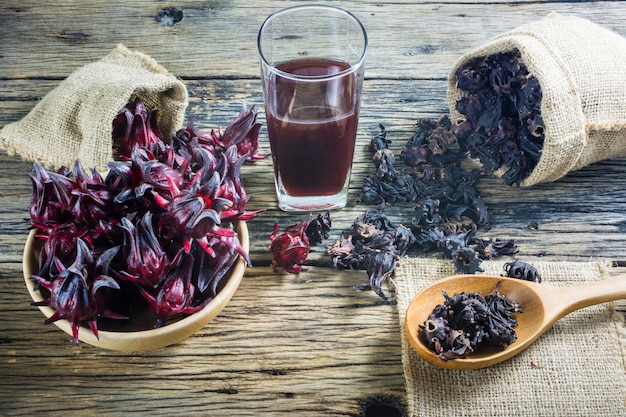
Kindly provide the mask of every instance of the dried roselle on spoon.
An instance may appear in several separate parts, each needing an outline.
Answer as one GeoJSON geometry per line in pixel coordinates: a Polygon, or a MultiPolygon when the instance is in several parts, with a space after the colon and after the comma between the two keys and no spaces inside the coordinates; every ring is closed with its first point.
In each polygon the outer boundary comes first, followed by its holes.
{"type": "Polygon", "coordinates": [[[427,347],[435,352],[441,360],[446,361],[465,357],[485,345],[505,348],[517,339],[517,335],[514,329],[517,325],[514,315],[522,311],[518,303],[500,294],[497,285],[494,291],[484,296],[477,292],[466,293],[462,292],[450,296],[443,291],[444,303],[436,306],[425,322],[419,326],[418,335],[427,347]]]}
{"type": "Polygon", "coordinates": [[[275,222],[274,231],[270,236],[271,243],[270,250],[273,255],[272,266],[275,272],[278,267],[282,267],[287,273],[296,273],[307,270],[300,265],[306,261],[311,250],[308,238],[306,234],[306,230],[311,220],[312,215],[310,214],[300,223],[286,227],[283,232],[275,222]]]}

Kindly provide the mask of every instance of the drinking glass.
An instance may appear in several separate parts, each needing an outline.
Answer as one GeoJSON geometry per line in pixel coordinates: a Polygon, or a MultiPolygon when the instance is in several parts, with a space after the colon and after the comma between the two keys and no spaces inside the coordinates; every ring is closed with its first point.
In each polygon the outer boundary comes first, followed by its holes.
{"type": "Polygon", "coordinates": [[[287,211],[301,211],[324,210],[344,207],[346,204],[356,137],[367,45],[366,31],[358,19],[348,11],[330,6],[309,5],[287,8],[270,15],[261,26],[258,36],[258,47],[261,59],[261,69],[267,126],[274,169],[275,186],[280,209],[287,211]]]}

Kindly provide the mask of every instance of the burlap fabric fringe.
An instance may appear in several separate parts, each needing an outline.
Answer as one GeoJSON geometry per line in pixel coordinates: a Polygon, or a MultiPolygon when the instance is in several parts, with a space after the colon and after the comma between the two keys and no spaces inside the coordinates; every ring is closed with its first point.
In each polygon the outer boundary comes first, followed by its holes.
{"type": "MultiPolygon", "coordinates": [[[[440,417],[497,417],[612,416],[626,416],[626,371],[624,354],[623,325],[612,308],[607,308],[606,304],[586,308],[573,313],[560,320],[534,344],[520,354],[500,364],[484,369],[468,371],[454,371],[437,367],[421,359],[410,346],[403,327],[407,307],[414,295],[423,287],[434,281],[455,274],[451,261],[435,259],[403,259],[395,272],[394,282],[397,296],[409,416],[440,417]]],[[[560,286],[573,285],[602,278],[604,265],[597,263],[534,262],[546,284],[560,286]]],[[[503,275],[503,262],[488,261],[482,264],[487,274],[503,275]]]]}
{"type": "Polygon", "coordinates": [[[456,121],[463,118],[455,109],[456,102],[463,96],[463,92],[456,88],[455,71],[474,59],[519,49],[523,62],[539,82],[543,93],[541,109],[545,130],[545,140],[540,161],[529,176],[520,185],[527,186],[559,179],[569,172],[601,160],[626,155],[626,39],[613,32],[585,19],[552,13],[542,20],[522,26],[493,39],[486,44],[464,55],[457,63],[449,76],[447,98],[452,120],[456,121]]]}
{"type": "Polygon", "coordinates": [[[0,131],[0,146],[10,154],[18,154],[24,159],[39,162],[51,169],[63,165],[71,167],[78,158],[85,168],[107,169],[106,163],[112,159],[112,122],[119,110],[131,100],[141,98],[149,110],[158,109],[158,124],[163,134],[168,137],[182,126],[188,101],[187,89],[183,83],[150,57],[138,52],[132,52],[120,44],[116,49],[99,61],[87,65],[77,70],[50,92],[21,120],[6,126],[0,131]]]}

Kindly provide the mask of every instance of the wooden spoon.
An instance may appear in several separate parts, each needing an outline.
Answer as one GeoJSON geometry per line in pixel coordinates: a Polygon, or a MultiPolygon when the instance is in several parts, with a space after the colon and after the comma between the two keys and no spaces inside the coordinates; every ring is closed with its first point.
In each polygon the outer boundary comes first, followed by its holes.
{"type": "Polygon", "coordinates": [[[458,275],[439,280],[420,291],[409,304],[406,312],[405,327],[408,339],[411,345],[420,356],[432,364],[445,368],[463,370],[484,368],[501,362],[519,353],[531,344],[558,320],[568,314],[579,309],[597,304],[626,298],[626,274],[578,286],[557,287],[516,279],[493,276],[471,275],[458,275]],[[443,290],[451,296],[461,292],[478,292],[484,296],[493,291],[499,281],[498,291],[502,295],[521,304],[522,312],[515,315],[518,325],[515,329],[519,338],[506,348],[487,348],[471,354],[465,358],[443,361],[418,338],[418,326],[424,323],[436,305],[444,303],[443,290]]]}

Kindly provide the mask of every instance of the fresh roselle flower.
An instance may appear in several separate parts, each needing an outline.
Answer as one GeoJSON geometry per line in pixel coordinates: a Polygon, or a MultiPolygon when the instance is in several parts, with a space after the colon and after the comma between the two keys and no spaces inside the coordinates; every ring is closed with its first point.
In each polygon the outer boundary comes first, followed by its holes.
{"type": "Polygon", "coordinates": [[[193,253],[198,265],[196,284],[200,293],[206,293],[212,298],[217,295],[221,281],[239,255],[250,265],[251,263],[249,256],[243,248],[237,234],[232,236],[216,237],[211,238],[208,246],[213,250],[212,254],[201,248],[197,249],[193,253]]]}
{"type": "MultiPolygon", "coordinates": [[[[133,200],[138,200],[143,205],[150,207],[153,195],[157,193],[164,193],[168,198],[170,190],[173,186],[178,187],[182,186],[183,180],[182,175],[175,169],[154,159],[155,156],[145,150],[136,147],[131,154],[130,161],[118,161],[109,163],[110,172],[109,175],[114,178],[119,177],[117,184],[119,189],[115,196],[114,201],[117,203],[128,203],[133,200]]],[[[107,178],[108,182],[114,180],[107,178]]]]}
{"type": "Polygon", "coordinates": [[[111,216],[110,209],[111,211],[113,197],[108,186],[104,181],[102,177],[95,169],[91,171],[92,175],[88,175],[79,161],[76,161],[73,170],[74,182],[73,180],[74,187],[71,192],[72,198],[71,212],[76,223],[81,224],[93,224],[107,219],[111,216]]]}
{"type": "Polygon", "coordinates": [[[249,111],[244,103],[238,117],[225,129],[221,138],[226,150],[233,145],[237,146],[239,156],[246,156],[247,162],[253,162],[258,159],[265,159],[267,156],[258,155],[258,134],[261,127],[261,123],[256,123],[257,111],[254,105],[249,111]]]}
{"type": "Polygon", "coordinates": [[[56,311],[44,322],[48,324],[61,319],[67,319],[71,324],[74,341],[78,344],[78,332],[81,322],[87,322],[95,336],[99,336],[96,321],[100,315],[101,308],[95,300],[98,290],[105,287],[119,289],[117,282],[108,275],[98,275],[90,285],[87,280],[87,274],[94,261],[89,249],[84,241],[79,239],[77,243],[76,259],[69,267],[65,267],[57,258],[55,263],[59,273],[51,282],[40,276],[33,276],[32,279],[51,292],[50,298],[40,302],[33,302],[32,305],[46,305],[51,307],[56,311]]]}
{"type": "Polygon", "coordinates": [[[219,214],[214,210],[206,205],[206,201],[198,195],[200,188],[200,184],[196,183],[191,189],[182,192],[173,199],[166,214],[161,218],[161,222],[169,231],[167,237],[173,238],[177,235],[182,235],[183,244],[186,252],[189,252],[191,245],[192,239],[200,239],[207,236],[220,222],[219,214]]]}
{"type": "Polygon", "coordinates": [[[194,262],[194,258],[191,254],[179,252],[180,261],[175,268],[171,269],[162,286],[160,286],[156,295],[152,295],[140,286],[140,291],[147,301],[156,318],[155,328],[160,327],[168,321],[184,314],[191,314],[200,310],[205,306],[208,300],[199,305],[193,305],[195,292],[195,288],[192,282],[192,275],[194,262]]]}
{"type": "Polygon", "coordinates": [[[135,147],[146,148],[150,148],[152,145],[162,141],[162,136],[157,123],[157,110],[149,112],[141,100],[137,99],[132,103],[130,103],[121,110],[113,121],[113,131],[114,155],[122,159],[130,159],[131,153],[135,147]]]}
{"type": "Polygon", "coordinates": [[[71,209],[70,194],[74,186],[71,180],[67,177],[59,173],[49,172],[38,163],[34,163],[34,170],[29,174],[33,185],[33,191],[30,204],[30,216],[32,224],[37,227],[44,230],[66,223],[72,219],[71,209]]]}
{"type": "Polygon", "coordinates": [[[151,212],[146,212],[143,217],[139,220],[136,226],[130,221],[126,217],[122,218],[122,227],[126,234],[126,243],[124,246],[124,253],[126,261],[126,271],[120,271],[120,278],[138,282],[139,284],[155,288],[164,277],[170,266],[169,260],[165,251],[161,246],[155,233],[153,225],[153,216],[151,212]]]}
{"type": "Polygon", "coordinates": [[[45,240],[42,250],[39,257],[39,274],[43,276],[55,276],[59,271],[55,269],[55,258],[64,264],[69,264],[76,258],[77,242],[81,239],[89,239],[85,235],[88,231],[80,228],[73,224],[67,223],[56,228],[50,229],[48,233],[43,236],[45,240]]]}
{"type": "Polygon", "coordinates": [[[282,267],[287,273],[298,273],[307,270],[300,265],[307,260],[307,257],[311,250],[308,238],[306,234],[306,230],[311,220],[311,213],[300,223],[293,225],[287,227],[284,231],[280,231],[277,223],[275,222],[274,231],[270,237],[271,242],[270,249],[273,254],[272,266],[275,272],[278,267],[282,267]]]}
{"type": "Polygon", "coordinates": [[[186,148],[187,152],[191,153],[200,148],[208,150],[212,154],[216,154],[218,149],[224,149],[224,145],[221,139],[221,135],[218,134],[213,130],[209,133],[202,131],[194,126],[195,118],[193,115],[189,121],[185,129],[179,130],[174,136],[174,144],[179,146],[178,152],[182,148],[186,148]]]}
{"type": "Polygon", "coordinates": [[[246,160],[246,156],[239,156],[236,146],[231,146],[224,152],[224,162],[227,166],[227,171],[219,188],[219,196],[224,199],[232,203],[228,208],[220,211],[220,219],[229,221],[237,219],[242,220],[248,220],[255,217],[263,211],[261,210],[246,212],[245,207],[250,198],[247,194],[241,182],[241,178],[240,171],[241,167],[246,160]]]}

